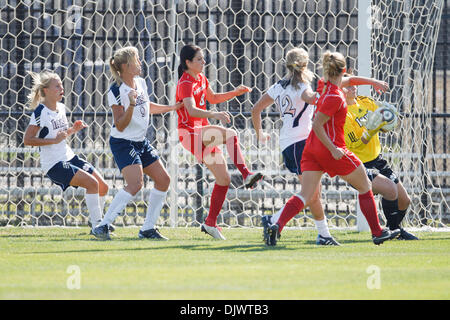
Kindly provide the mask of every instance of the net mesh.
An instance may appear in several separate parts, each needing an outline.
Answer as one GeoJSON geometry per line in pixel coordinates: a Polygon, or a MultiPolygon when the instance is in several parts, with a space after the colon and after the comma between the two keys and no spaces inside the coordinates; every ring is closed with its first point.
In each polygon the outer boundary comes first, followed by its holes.
{"type": "MultiPolygon", "coordinates": [[[[63,192],[40,172],[38,149],[24,147],[22,140],[32,111],[28,109],[26,99],[31,87],[31,80],[26,71],[41,71],[44,67],[55,70],[63,81],[69,122],[82,119],[90,125],[70,140],[71,147],[100,171],[110,187],[105,208],[125,182],[114,162],[108,143],[112,117],[105,98],[112,80],[107,62],[114,50],[129,45],[138,47],[143,65],[143,75],[149,88],[152,101],[165,104],[174,102],[176,80],[177,54],[184,43],[194,43],[203,48],[207,62],[205,73],[214,91],[223,92],[244,84],[253,88],[253,92],[209,108],[230,111],[232,115],[232,127],[237,131],[247,163],[252,170],[264,170],[266,182],[252,192],[243,188],[241,175],[230,162],[229,166],[232,182],[218,222],[222,226],[260,226],[260,216],[277,212],[289,197],[300,190],[299,179],[284,167],[278,144],[279,114],[274,105],[263,113],[263,129],[272,135],[271,143],[263,147],[257,144],[250,117],[251,107],[269,87],[284,76],[283,58],[289,49],[301,46],[309,51],[312,69],[319,78],[321,74],[318,63],[324,49],[337,50],[347,57],[347,65],[358,71],[358,59],[371,59],[373,76],[389,82],[391,90],[378,98],[396,104],[401,112],[401,124],[396,131],[384,136],[385,155],[401,178],[412,199],[412,206],[407,221],[408,225],[419,226],[428,225],[440,227],[448,225],[450,215],[448,181],[448,142],[440,129],[444,122],[432,115],[440,112],[440,105],[431,100],[430,77],[443,3],[439,1],[372,1],[371,40],[372,56],[358,57],[358,1],[293,0],[285,1],[111,1],[22,1],[0,0],[1,66],[0,90],[1,94],[0,225],[85,225],[89,221],[84,199],[84,190],[71,188],[63,192]]],[[[199,226],[207,215],[214,178],[210,172],[180,146],[176,132],[176,114],[153,115],[147,136],[158,151],[172,179],[170,191],[158,224],[169,226],[199,226]]],[[[322,202],[331,226],[348,227],[356,224],[356,192],[338,178],[331,179],[325,175],[323,179],[322,202]]],[[[143,188],[116,221],[117,225],[140,225],[144,221],[149,190],[154,186],[146,177],[143,188]]],[[[291,221],[290,226],[314,226],[310,213],[307,209],[291,221]]]]}

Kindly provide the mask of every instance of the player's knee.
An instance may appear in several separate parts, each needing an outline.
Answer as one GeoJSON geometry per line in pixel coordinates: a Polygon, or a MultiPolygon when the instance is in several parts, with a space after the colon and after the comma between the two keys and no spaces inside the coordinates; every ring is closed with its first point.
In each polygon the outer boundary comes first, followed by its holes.
{"type": "Polygon", "coordinates": [[[406,194],[400,194],[398,198],[399,208],[405,208],[405,209],[410,206],[411,201],[410,197],[406,194]]]}
{"type": "Polygon", "coordinates": [[[394,200],[398,198],[398,194],[396,185],[392,183],[388,185],[387,185],[383,194],[383,197],[388,200],[394,200]]]}
{"type": "Polygon", "coordinates": [[[107,184],[103,181],[100,181],[99,184],[99,195],[101,196],[105,196],[108,192],[109,188],[107,184]]]}
{"type": "Polygon", "coordinates": [[[165,174],[157,179],[159,180],[157,181],[155,181],[155,188],[161,191],[167,191],[169,188],[171,180],[169,175],[165,174]]]}
{"type": "Polygon", "coordinates": [[[141,180],[128,185],[127,188],[129,193],[134,196],[142,189],[143,185],[143,181],[141,180]]]}
{"type": "Polygon", "coordinates": [[[99,193],[99,184],[97,180],[92,176],[91,176],[87,179],[86,184],[86,188],[89,192],[90,193],[99,193]]]}
{"type": "Polygon", "coordinates": [[[237,136],[237,132],[236,130],[227,128],[226,133],[225,141],[236,136],[237,136]]]}
{"type": "Polygon", "coordinates": [[[216,183],[222,186],[229,186],[231,183],[231,178],[229,174],[227,172],[227,174],[216,178],[216,183]]]}
{"type": "Polygon", "coordinates": [[[366,182],[365,180],[357,189],[357,190],[360,194],[364,194],[372,190],[372,183],[368,178],[366,182]]]}

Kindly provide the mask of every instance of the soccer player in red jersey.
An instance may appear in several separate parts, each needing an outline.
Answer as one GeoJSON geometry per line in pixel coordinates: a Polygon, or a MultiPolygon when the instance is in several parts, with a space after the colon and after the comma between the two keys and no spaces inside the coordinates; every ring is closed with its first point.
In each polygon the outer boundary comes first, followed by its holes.
{"type": "Polygon", "coordinates": [[[180,141],[184,148],[191,152],[200,163],[204,163],[213,174],[216,179],[212,193],[209,213],[201,228],[202,231],[217,239],[226,240],[217,224],[217,219],[225,199],[231,181],[226,162],[218,146],[225,144],[227,150],[234,163],[243,176],[245,188],[254,188],[259,180],[263,177],[261,173],[251,173],[247,167],[241,151],[236,131],[222,126],[209,124],[208,118],[219,120],[223,124],[230,123],[230,115],[226,111],[218,112],[206,110],[206,101],[212,104],[221,103],[251,91],[248,87],[241,85],[234,90],[223,93],[215,93],[210,87],[207,79],[203,73],[205,61],[201,48],[191,44],[187,44],[180,51],[180,64],[178,68],[179,79],[176,92],[176,101],[185,103],[183,107],[178,110],[178,132],[180,141]]]}
{"type": "Polygon", "coordinates": [[[317,103],[317,109],[314,117],[312,130],[308,138],[302,155],[301,166],[303,174],[302,189],[300,195],[293,195],[286,204],[277,223],[270,226],[269,231],[271,245],[276,245],[277,233],[281,231],[288,221],[298,214],[314,197],[319,190],[322,175],[325,171],[331,178],[337,175],[350,184],[358,191],[361,210],[366,218],[371,229],[373,242],[378,245],[399,235],[400,229],[390,230],[380,226],[370,181],[360,160],[346,148],[343,126],[344,127],[347,111],[346,99],[341,88],[342,81],[346,68],[345,58],[339,53],[326,51],[323,56],[322,65],[324,74],[325,88],[317,103]]]}

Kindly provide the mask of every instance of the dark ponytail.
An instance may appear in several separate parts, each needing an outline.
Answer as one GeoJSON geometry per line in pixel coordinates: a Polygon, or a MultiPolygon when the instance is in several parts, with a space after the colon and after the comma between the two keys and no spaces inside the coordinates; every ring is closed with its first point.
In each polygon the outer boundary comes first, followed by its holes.
{"type": "Polygon", "coordinates": [[[197,52],[201,50],[201,48],[195,45],[191,44],[186,44],[188,45],[183,46],[180,52],[180,64],[178,67],[178,76],[180,79],[184,72],[184,71],[188,70],[187,63],[186,65],[186,60],[192,61],[197,52]]]}

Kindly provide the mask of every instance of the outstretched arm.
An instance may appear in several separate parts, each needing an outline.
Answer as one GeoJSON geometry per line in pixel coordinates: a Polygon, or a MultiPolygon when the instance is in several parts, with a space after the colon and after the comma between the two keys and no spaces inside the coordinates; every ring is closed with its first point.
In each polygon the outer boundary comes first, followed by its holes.
{"type": "Polygon", "coordinates": [[[251,112],[252,116],[252,121],[254,128],[255,128],[258,141],[260,141],[264,143],[271,138],[270,137],[270,136],[264,133],[262,129],[261,121],[261,112],[275,102],[274,101],[266,92],[257,102],[254,106],[251,112]]]}
{"type": "Polygon", "coordinates": [[[174,105],[163,105],[151,102],[150,103],[150,114],[160,114],[168,112],[177,110],[183,106],[183,104],[182,102],[178,102],[174,105]]]}
{"type": "Polygon", "coordinates": [[[388,83],[383,81],[372,78],[363,77],[355,76],[351,76],[349,77],[345,77],[343,78],[341,86],[344,87],[352,86],[367,85],[371,85],[375,89],[377,93],[381,93],[386,91],[390,88],[389,87],[388,83]]]}
{"type": "Polygon", "coordinates": [[[212,89],[208,86],[206,97],[207,101],[212,104],[218,104],[229,100],[237,96],[239,96],[247,92],[251,92],[253,90],[252,89],[243,85],[240,85],[240,86],[233,90],[228,92],[222,93],[214,93],[212,89]]]}

